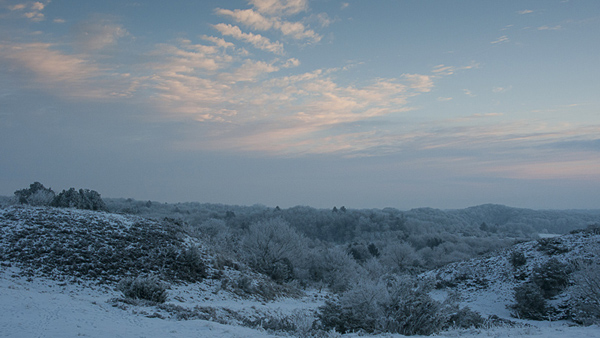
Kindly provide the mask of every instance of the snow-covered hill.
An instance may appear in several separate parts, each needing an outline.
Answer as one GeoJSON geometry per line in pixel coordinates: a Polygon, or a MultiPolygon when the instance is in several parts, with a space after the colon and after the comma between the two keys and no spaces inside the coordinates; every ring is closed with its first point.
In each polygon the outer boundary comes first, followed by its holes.
{"type": "MultiPolygon", "coordinates": [[[[308,290],[301,291],[275,284],[266,277],[252,271],[236,260],[224,262],[212,248],[201,240],[187,234],[179,223],[171,221],[153,221],[134,216],[67,209],[12,206],[0,210],[0,336],[14,337],[269,337],[276,333],[282,335],[308,335],[318,309],[332,294],[308,290]],[[167,302],[160,304],[127,299],[115,288],[122,278],[145,275],[158,276],[169,284],[167,302]]],[[[565,262],[589,256],[589,247],[597,246],[600,239],[596,234],[583,232],[543,242],[522,243],[495,256],[454,264],[429,274],[440,284],[439,294],[456,289],[462,294],[462,303],[483,314],[511,318],[506,305],[510,304],[514,286],[523,282],[514,276],[528,273],[552,256],[565,262]],[[508,260],[513,250],[523,251],[528,261],[516,271],[508,260]]],[[[567,327],[565,322],[543,322],[519,321],[522,325],[442,332],[440,336],[488,337],[528,336],[537,337],[600,337],[599,327],[567,327]]],[[[320,332],[317,336],[336,337],[341,335],[331,332],[320,332]]]]}
{"type": "MultiPolygon", "coordinates": [[[[515,303],[514,294],[514,288],[530,281],[539,269],[554,261],[564,266],[567,273],[577,269],[580,264],[600,260],[600,231],[596,229],[575,231],[570,234],[517,244],[510,248],[492,254],[487,257],[477,258],[466,261],[450,264],[440,269],[428,272],[426,276],[432,278],[439,290],[459,292],[463,304],[484,315],[495,315],[505,318],[510,318],[513,314],[509,307],[515,303]],[[521,254],[522,262],[513,264],[513,258],[521,254]]],[[[551,318],[558,319],[566,316],[569,309],[565,307],[571,296],[571,289],[568,284],[550,303],[555,307],[556,311],[551,318]]]]}

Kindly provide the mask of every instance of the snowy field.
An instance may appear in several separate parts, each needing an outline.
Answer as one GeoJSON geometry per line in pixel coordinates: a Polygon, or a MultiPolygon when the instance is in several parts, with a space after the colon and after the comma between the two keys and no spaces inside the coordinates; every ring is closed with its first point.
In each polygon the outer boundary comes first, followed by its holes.
{"type": "MultiPolygon", "coordinates": [[[[178,321],[171,319],[151,318],[152,308],[134,306],[124,310],[107,301],[112,298],[120,296],[118,292],[107,287],[89,286],[58,282],[41,278],[30,279],[14,276],[15,268],[3,268],[0,277],[0,337],[130,337],[143,338],[186,337],[277,337],[264,331],[235,325],[224,325],[209,321],[199,320],[178,321]]],[[[600,330],[599,326],[585,327],[569,327],[565,322],[525,322],[524,327],[449,331],[440,333],[437,337],[525,337],[572,338],[600,337],[600,330]]],[[[203,305],[228,306],[242,311],[244,307],[256,309],[262,307],[280,310],[285,312],[318,306],[321,301],[297,300],[283,300],[266,303],[220,298],[202,299],[203,305]]],[[[188,291],[184,290],[175,290],[181,297],[188,291]]],[[[381,337],[401,337],[401,335],[386,334],[381,337]]],[[[336,333],[330,333],[329,337],[342,337],[336,333]]],[[[358,334],[348,334],[343,337],[356,337],[358,334]]]]}

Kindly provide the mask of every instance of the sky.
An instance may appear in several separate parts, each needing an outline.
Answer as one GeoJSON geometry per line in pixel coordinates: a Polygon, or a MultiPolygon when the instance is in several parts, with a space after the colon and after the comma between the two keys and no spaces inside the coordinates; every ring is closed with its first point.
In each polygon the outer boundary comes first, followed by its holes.
{"type": "Polygon", "coordinates": [[[538,209],[600,209],[600,0],[429,1],[405,0],[352,1],[320,0],[176,1],[0,0],[0,195],[10,195],[36,181],[57,191],[71,187],[95,189],[105,197],[120,197],[163,202],[199,202],[247,205],[367,208],[461,208],[487,203],[538,209]]]}

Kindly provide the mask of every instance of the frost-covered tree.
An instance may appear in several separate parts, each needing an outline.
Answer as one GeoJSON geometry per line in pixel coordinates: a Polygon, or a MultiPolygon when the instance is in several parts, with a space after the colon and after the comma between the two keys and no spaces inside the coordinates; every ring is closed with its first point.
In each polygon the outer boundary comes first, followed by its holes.
{"type": "Polygon", "coordinates": [[[294,262],[298,262],[300,257],[304,254],[302,248],[303,241],[302,237],[281,218],[275,218],[257,222],[250,225],[242,242],[242,252],[248,262],[257,270],[268,275],[277,281],[285,281],[293,278],[294,262]]]}
{"type": "Polygon", "coordinates": [[[573,319],[585,325],[594,324],[600,324],[600,263],[593,261],[581,265],[579,270],[572,277],[573,282],[571,302],[572,308],[572,315],[573,319]]]}
{"type": "Polygon", "coordinates": [[[27,189],[23,189],[15,191],[14,194],[19,204],[27,204],[37,206],[49,205],[52,201],[55,195],[51,188],[47,188],[39,182],[35,182],[27,189]]]}
{"type": "Polygon", "coordinates": [[[75,188],[71,188],[68,190],[64,190],[55,197],[52,202],[51,205],[55,207],[84,209],[91,210],[107,210],[107,208],[99,193],[93,190],[85,189],[79,189],[79,191],[75,190],[75,188]]]}
{"type": "Polygon", "coordinates": [[[416,266],[422,264],[420,257],[417,254],[414,248],[409,244],[405,242],[399,243],[390,243],[383,251],[381,258],[382,262],[393,269],[393,271],[405,271],[411,267],[416,266]]]}

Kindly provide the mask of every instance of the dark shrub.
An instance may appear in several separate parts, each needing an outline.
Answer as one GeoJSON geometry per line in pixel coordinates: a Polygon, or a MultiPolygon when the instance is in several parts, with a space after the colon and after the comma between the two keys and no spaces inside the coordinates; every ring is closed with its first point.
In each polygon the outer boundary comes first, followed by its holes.
{"type": "Polygon", "coordinates": [[[518,268],[526,264],[527,260],[523,252],[517,251],[512,251],[510,257],[510,262],[514,268],[518,268]]]}
{"type": "Polygon", "coordinates": [[[55,193],[49,188],[45,188],[44,185],[39,182],[35,182],[27,189],[23,189],[15,191],[14,194],[19,204],[27,204],[37,206],[49,205],[55,197],[55,193]]]}
{"type": "Polygon", "coordinates": [[[528,282],[517,287],[514,289],[515,293],[514,295],[516,303],[512,307],[515,316],[519,318],[538,320],[543,320],[547,317],[548,311],[546,300],[543,295],[543,292],[537,284],[528,282]]]}
{"type": "Polygon", "coordinates": [[[73,208],[100,211],[107,211],[108,209],[102,199],[100,194],[94,190],[84,189],[75,190],[75,188],[71,188],[68,190],[64,190],[53,199],[51,205],[55,207],[66,208],[73,208]]]}
{"type": "Polygon", "coordinates": [[[467,329],[470,328],[479,328],[483,326],[485,322],[485,320],[479,313],[472,310],[468,307],[464,307],[448,317],[447,325],[450,327],[467,329]]]}
{"type": "Polygon", "coordinates": [[[569,251],[569,248],[563,244],[560,237],[556,237],[554,238],[543,238],[538,240],[538,245],[537,247],[538,251],[541,251],[550,256],[565,253],[569,251]]]}
{"type": "Polygon", "coordinates": [[[139,299],[159,303],[164,303],[167,298],[167,286],[154,277],[139,277],[135,278],[126,278],[120,281],[117,286],[117,290],[121,291],[124,297],[134,299],[139,299]]]}
{"type": "Polygon", "coordinates": [[[532,281],[537,285],[538,285],[543,294],[544,298],[550,299],[556,296],[565,289],[568,284],[570,272],[566,264],[562,263],[556,259],[552,258],[543,265],[534,269],[532,276],[532,281]]]}
{"type": "Polygon", "coordinates": [[[440,303],[433,300],[430,296],[425,293],[417,293],[406,295],[401,301],[392,303],[387,309],[387,319],[385,325],[385,331],[389,332],[398,333],[405,335],[430,335],[438,331],[442,328],[444,320],[441,314],[441,308],[440,303]]]}

